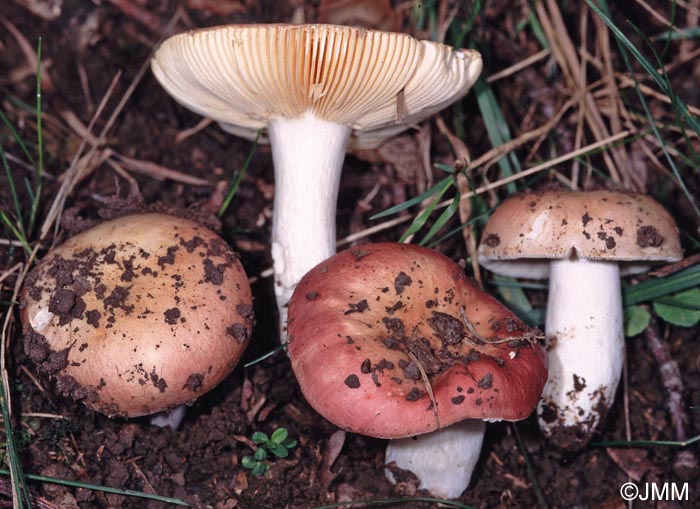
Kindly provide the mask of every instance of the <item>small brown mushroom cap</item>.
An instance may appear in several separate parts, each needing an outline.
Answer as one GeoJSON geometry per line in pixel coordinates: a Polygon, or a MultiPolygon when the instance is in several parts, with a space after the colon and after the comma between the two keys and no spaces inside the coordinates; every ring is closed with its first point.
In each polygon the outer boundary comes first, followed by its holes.
{"type": "Polygon", "coordinates": [[[230,25],[194,30],[171,37],[158,48],[152,61],[152,72],[170,95],[189,109],[219,122],[224,129],[236,135],[251,139],[273,119],[281,117],[298,117],[309,112],[322,119],[352,127],[355,147],[370,148],[447,106],[467,93],[482,70],[481,56],[474,50],[456,49],[440,43],[418,40],[406,34],[327,24],[256,24],[252,25],[230,25]]]}
{"type": "Polygon", "coordinates": [[[682,258],[678,230],[672,217],[658,202],[646,195],[608,191],[577,192],[564,190],[551,190],[543,192],[522,194],[507,199],[495,209],[485,227],[478,250],[479,262],[488,269],[499,274],[536,279],[549,277],[549,259],[561,259],[573,256],[594,260],[619,261],[621,275],[643,272],[655,262],[673,262],[682,258]]]}
{"type": "Polygon", "coordinates": [[[55,377],[58,390],[109,416],[133,417],[157,412],[194,400],[212,388],[234,369],[250,337],[252,325],[252,297],[246,275],[234,252],[212,231],[191,221],[161,214],[139,214],[108,221],[75,236],[50,251],[29,275],[22,292],[21,315],[25,333],[25,351],[41,370],[55,377]]]}
{"type": "Polygon", "coordinates": [[[386,438],[399,438],[428,432],[468,418],[517,420],[527,417],[535,407],[547,377],[545,349],[535,340],[537,335],[501,304],[471,283],[457,264],[435,251],[409,244],[377,243],[341,252],[315,267],[300,281],[289,304],[288,351],[294,371],[306,399],[321,415],[341,428],[371,436],[386,438]],[[423,375],[428,378],[436,408],[429,394],[423,375]]]}

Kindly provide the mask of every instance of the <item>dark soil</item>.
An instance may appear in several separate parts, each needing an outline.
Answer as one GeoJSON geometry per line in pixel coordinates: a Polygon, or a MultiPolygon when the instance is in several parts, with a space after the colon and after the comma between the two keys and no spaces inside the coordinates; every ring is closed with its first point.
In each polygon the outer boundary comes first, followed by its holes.
{"type": "MultiPolygon", "coordinates": [[[[9,330],[8,374],[13,387],[13,424],[24,470],[28,473],[179,498],[196,507],[259,509],[307,509],[337,502],[419,496],[414,478],[405,474],[395,487],[383,475],[383,457],[386,441],[343,432],[316,414],[304,399],[282,351],[245,369],[243,364],[273,350],[279,344],[272,281],[259,275],[271,265],[269,246],[273,177],[269,147],[259,146],[231,206],[221,219],[220,234],[237,252],[253,283],[256,324],[244,359],[227,379],[192,404],[179,431],[151,426],[147,418],[110,419],[67,397],[25,354],[18,318],[9,330]],[[270,460],[267,475],[255,476],[241,465],[241,457],[253,454],[253,432],[270,432],[284,426],[299,443],[287,458],[270,460]]],[[[30,52],[41,36],[45,69],[42,95],[45,179],[40,215],[46,213],[82,140],[77,124],[89,125],[114,78],[117,84],[90,132],[97,137],[160,38],[169,20],[179,14],[175,31],[230,22],[277,22],[290,20],[296,4],[305,5],[306,21],[318,20],[317,1],[240,0],[171,2],[164,0],[0,0],[0,105],[35,154],[36,127],[34,67],[21,45],[26,41],[30,52]],[[25,5],[57,8],[56,17],[34,14],[25,5]],[[119,5],[137,7],[126,12],[119,5]]],[[[642,335],[629,339],[626,376],[602,431],[584,451],[567,454],[546,442],[532,417],[518,423],[489,423],[478,469],[460,502],[482,508],[566,507],[627,508],[619,488],[631,479],[643,489],[652,483],[688,483],[689,502],[637,501],[634,508],[699,507],[700,483],[697,469],[675,468],[681,449],[669,447],[607,448],[595,446],[599,440],[625,440],[627,428],[635,440],[675,440],[659,367],[642,335]]],[[[118,153],[109,163],[94,164],[67,199],[60,227],[49,235],[39,253],[110,215],[101,211],[130,209],[134,203],[195,211],[206,218],[218,209],[231,177],[243,164],[252,144],[210,125],[177,142],[175,137],[202,119],[174,103],[147,70],[99,147],[99,154],[118,153]],[[159,168],[149,175],[132,160],[154,163],[205,182],[166,177],[159,168]]],[[[412,131],[398,138],[394,149],[347,156],[338,207],[338,238],[376,224],[369,216],[419,194],[425,187],[417,147],[431,136],[431,160],[451,164],[454,158],[449,144],[432,123],[432,131],[412,131]]],[[[514,136],[545,123],[565,100],[563,79],[545,59],[493,85],[514,136]]],[[[539,49],[532,32],[515,28],[527,13],[525,3],[491,0],[470,35],[485,55],[485,75],[510,66],[539,49]]],[[[681,395],[688,418],[687,436],[700,435],[700,343],[697,330],[661,325],[661,331],[679,365],[685,387],[681,395]]],[[[158,508],[172,505],[128,496],[29,481],[37,508],[158,508]]],[[[699,226],[688,204],[661,172],[648,171],[646,190],[664,190],[671,211],[683,231],[696,232],[699,226]]],[[[0,142],[9,159],[23,209],[31,207],[22,179],[33,180],[22,151],[2,124],[0,142]]],[[[472,93],[461,105],[468,121],[466,141],[476,157],[492,147],[472,93]]],[[[0,243],[2,310],[10,300],[17,273],[12,267],[26,259],[21,248],[0,243]]],[[[698,61],[686,65],[687,72],[673,74],[674,85],[691,101],[697,96],[698,61]]],[[[463,237],[455,234],[436,248],[454,260],[468,258],[463,237]]],[[[572,38],[578,43],[581,1],[561,5],[572,38]]],[[[557,141],[564,149],[574,141],[577,119],[575,115],[558,126],[557,141]]],[[[628,15],[649,34],[661,31],[650,16],[640,8],[628,15]]],[[[51,305],[60,313],[71,313],[80,296],[60,293],[51,305]]],[[[464,332],[436,313],[433,326],[449,339],[464,332]]],[[[4,212],[14,210],[5,172],[0,177],[0,206],[4,212]]],[[[396,1],[393,22],[410,31],[405,3],[396,1]]],[[[405,225],[365,239],[375,241],[397,241],[405,225]]],[[[429,508],[436,503],[404,501],[381,507],[429,508]]],[[[412,280],[399,273],[394,286],[397,296],[412,280]]],[[[11,486],[0,478],[0,498],[9,504],[11,486]]],[[[348,303],[347,313],[361,313],[367,302],[348,303]]],[[[689,174],[687,183],[698,196],[700,178],[689,174]]],[[[547,295],[534,290],[527,295],[540,306],[547,295]]],[[[56,371],[62,360],[55,356],[42,371],[56,371]]],[[[640,242],[654,244],[656,231],[643,233],[640,242]]],[[[532,162],[553,156],[543,147],[532,162]]],[[[691,234],[684,237],[687,254],[692,254],[691,234]]],[[[345,381],[350,388],[358,380],[354,374],[345,381]]],[[[654,5],[667,12],[667,3],[651,1],[654,5]]],[[[698,458],[697,444],[685,450],[698,458]]],[[[622,24],[627,15],[613,13],[622,24]]],[[[1,238],[13,238],[6,227],[1,238]]]]}

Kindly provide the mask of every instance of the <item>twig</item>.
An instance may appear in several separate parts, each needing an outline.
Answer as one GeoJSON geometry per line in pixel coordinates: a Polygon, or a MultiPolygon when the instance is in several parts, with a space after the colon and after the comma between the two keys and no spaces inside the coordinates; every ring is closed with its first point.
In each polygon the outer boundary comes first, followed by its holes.
{"type": "MultiPolygon", "coordinates": [[[[666,407],[669,413],[675,440],[684,442],[687,438],[688,417],[683,408],[682,396],[683,388],[683,382],[678,364],[671,356],[670,348],[666,340],[660,336],[658,327],[655,317],[653,315],[645,332],[645,336],[649,349],[658,363],[660,376],[667,393],[666,407]]],[[[676,457],[673,467],[674,471],[684,479],[694,477],[699,469],[698,462],[691,450],[680,451],[676,457]]]]}

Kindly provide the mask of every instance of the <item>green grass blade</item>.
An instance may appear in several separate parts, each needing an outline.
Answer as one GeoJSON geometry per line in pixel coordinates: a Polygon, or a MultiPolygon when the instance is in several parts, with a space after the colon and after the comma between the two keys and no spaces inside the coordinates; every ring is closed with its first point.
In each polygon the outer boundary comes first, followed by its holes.
{"type": "Polygon", "coordinates": [[[0,220],[11,230],[14,235],[22,245],[29,256],[31,253],[31,247],[29,246],[26,238],[20,230],[19,228],[14,225],[9,217],[4,211],[0,211],[0,220]]]}
{"type": "Polygon", "coordinates": [[[15,481],[12,486],[13,492],[13,498],[15,502],[15,507],[21,509],[25,508],[30,509],[32,506],[23,471],[20,458],[16,446],[16,442],[14,436],[14,431],[12,428],[10,414],[5,395],[6,388],[4,384],[0,384],[0,405],[6,438],[6,446],[7,462],[10,468],[7,474],[12,476],[15,481]]]}
{"type": "Polygon", "coordinates": [[[32,232],[36,219],[41,199],[43,183],[44,162],[43,149],[42,118],[42,104],[41,71],[42,38],[39,37],[37,48],[36,91],[36,107],[37,129],[37,141],[38,159],[35,168],[35,188],[33,199],[31,203],[31,208],[27,231],[32,232]]]}
{"type": "Polygon", "coordinates": [[[675,28],[663,32],[658,35],[651,37],[651,40],[656,41],[673,41],[693,39],[700,38],[700,27],[689,27],[681,29],[675,28]]]}
{"type": "Polygon", "coordinates": [[[8,185],[15,210],[15,213],[18,219],[18,228],[22,238],[26,238],[26,233],[24,229],[22,218],[22,210],[12,174],[3,149],[2,145],[0,145],[0,159],[5,170],[8,182],[8,185]]]}
{"type": "Polygon", "coordinates": [[[376,214],[370,217],[371,220],[378,219],[392,215],[407,209],[414,205],[418,204],[437,193],[449,182],[453,179],[452,175],[441,180],[432,187],[424,192],[420,195],[392,207],[376,214]]]}
{"type": "Polygon", "coordinates": [[[442,188],[435,193],[431,202],[418,216],[417,215],[399,240],[399,242],[404,242],[409,237],[421,229],[425,224],[445,193],[454,183],[454,179],[451,176],[443,181],[444,183],[442,188]]]}
{"type": "Polygon", "coordinates": [[[33,158],[24,141],[18,133],[10,121],[0,109],[0,119],[6,126],[9,130],[13,138],[16,142],[20,148],[31,165],[35,168],[35,163],[33,158]]]}
{"type": "MultiPolygon", "coordinates": [[[[506,122],[499,108],[494,92],[483,77],[478,79],[473,88],[476,95],[478,105],[488,133],[489,138],[493,147],[497,147],[511,140],[510,131],[506,122]]],[[[498,162],[501,172],[501,177],[508,177],[521,171],[521,166],[515,154],[512,152],[505,157],[500,158],[498,162]]],[[[506,185],[508,195],[514,194],[517,188],[515,182],[511,182],[506,185]]]]}
{"type": "Polygon", "coordinates": [[[590,446],[601,447],[635,447],[658,446],[666,446],[684,448],[700,442],[700,435],[698,435],[689,439],[682,441],[647,440],[619,441],[609,441],[591,442],[590,446]]]}
{"type": "Polygon", "coordinates": [[[458,192],[451,203],[443,211],[425,236],[420,241],[418,245],[425,246],[444,225],[452,218],[459,208],[460,200],[460,196],[458,192]]]}
{"type": "Polygon", "coordinates": [[[688,268],[682,271],[664,278],[650,279],[631,286],[627,286],[623,288],[623,304],[625,307],[649,301],[675,293],[700,285],[700,266],[696,265],[688,268]]]}
{"type": "Polygon", "coordinates": [[[463,21],[461,27],[457,27],[458,23],[452,23],[450,27],[451,35],[449,43],[456,48],[463,48],[466,36],[472,29],[478,17],[482,12],[484,3],[483,0],[475,0],[471,8],[467,13],[467,17],[463,21]]]}
{"type": "MultiPolygon", "coordinates": [[[[94,491],[98,491],[107,493],[139,498],[167,503],[185,507],[192,507],[188,503],[179,499],[175,498],[156,495],[133,490],[126,490],[97,485],[75,481],[65,480],[51,477],[29,474],[25,474],[26,479],[77,488],[82,488],[94,491]]],[[[8,470],[0,469],[0,474],[5,475],[9,475],[8,470]]]]}
{"type": "Polygon", "coordinates": [[[249,166],[256,151],[262,130],[259,130],[241,169],[233,179],[226,197],[217,213],[217,217],[221,218],[229,206],[242,180],[247,172],[249,166]]]}

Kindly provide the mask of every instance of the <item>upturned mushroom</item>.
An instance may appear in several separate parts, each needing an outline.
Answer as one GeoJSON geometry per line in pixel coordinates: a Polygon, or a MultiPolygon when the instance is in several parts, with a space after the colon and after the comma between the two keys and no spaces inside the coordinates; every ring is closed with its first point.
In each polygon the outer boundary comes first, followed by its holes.
{"type": "Polygon", "coordinates": [[[267,129],[276,173],[271,248],[274,265],[275,289],[282,328],[286,320],[286,307],[296,283],[313,266],[336,252],[335,213],[342,166],[348,142],[359,148],[374,148],[388,138],[407,129],[465,95],[479,75],[482,67],[481,56],[473,50],[456,49],[439,43],[417,40],[408,35],[344,26],[320,24],[298,25],[231,25],[190,31],[167,39],[156,52],[152,62],[152,71],[167,92],[184,106],[219,123],[225,131],[253,140],[261,129],[267,129]]]}
{"type": "Polygon", "coordinates": [[[26,353],[42,372],[51,375],[59,392],[111,417],[134,417],[167,410],[192,401],[211,389],[233,370],[249,340],[252,327],[252,297],[246,275],[236,255],[215,232],[186,219],[160,214],[151,213],[132,215],[105,222],[73,237],[50,251],[28,276],[21,295],[21,316],[25,334],[24,345],[26,353]]]}
{"type": "Polygon", "coordinates": [[[386,452],[389,479],[393,468],[411,470],[419,479],[421,487],[443,498],[456,498],[467,487],[479,455],[484,431],[482,420],[517,420],[526,418],[534,410],[547,377],[545,349],[537,342],[536,334],[496,300],[477,288],[454,261],[435,251],[408,244],[378,243],[344,251],[317,265],[298,284],[289,305],[288,354],[305,398],[319,414],[343,429],[375,437],[392,439],[386,452]]]}
{"type": "Polygon", "coordinates": [[[496,208],[485,226],[478,251],[479,263],[497,274],[531,279],[550,278],[545,330],[549,359],[549,377],[538,410],[539,424],[544,434],[561,448],[575,450],[584,446],[602,422],[613,401],[620,376],[625,353],[620,277],[645,271],[654,263],[676,261],[682,257],[677,228],[671,216],[658,202],[645,195],[607,191],[575,192],[562,190],[517,195],[505,201],[496,208]]]}

